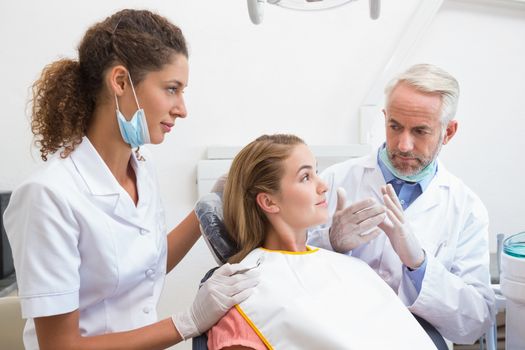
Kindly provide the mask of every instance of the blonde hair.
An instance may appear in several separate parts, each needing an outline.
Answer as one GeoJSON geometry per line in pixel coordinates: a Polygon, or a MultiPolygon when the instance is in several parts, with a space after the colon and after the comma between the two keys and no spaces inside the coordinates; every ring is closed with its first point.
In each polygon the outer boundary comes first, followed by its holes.
{"type": "Polygon", "coordinates": [[[223,193],[224,209],[224,223],[229,233],[237,245],[238,252],[229,259],[230,264],[241,261],[249,252],[263,244],[269,227],[269,223],[264,213],[256,201],[256,195],[263,192],[274,194],[280,191],[280,182],[284,173],[283,161],[291,155],[294,146],[305,143],[296,135],[282,134],[261,136],[243,148],[234,159],[231,165],[223,193]]]}

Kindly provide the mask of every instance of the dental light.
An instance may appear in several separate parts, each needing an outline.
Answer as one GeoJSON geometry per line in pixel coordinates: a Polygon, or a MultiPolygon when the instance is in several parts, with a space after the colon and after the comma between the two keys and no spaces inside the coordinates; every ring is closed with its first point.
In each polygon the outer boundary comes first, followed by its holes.
{"type": "MultiPolygon", "coordinates": [[[[270,4],[294,10],[310,11],[332,9],[349,3],[356,0],[247,0],[249,16],[253,24],[260,24],[262,21],[264,13],[264,3],[267,2],[270,4]]],[[[380,0],[369,0],[370,16],[373,20],[379,18],[380,8],[380,0]]]]}

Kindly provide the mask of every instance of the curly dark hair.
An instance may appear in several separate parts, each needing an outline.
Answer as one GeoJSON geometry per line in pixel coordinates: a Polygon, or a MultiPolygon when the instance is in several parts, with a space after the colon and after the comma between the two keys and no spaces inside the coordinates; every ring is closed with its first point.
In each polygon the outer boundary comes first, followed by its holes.
{"type": "Polygon", "coordinates": [[[39,79],[32,85],[32,117],[31,126],[35,139],[35,145],[40,149],[41,157],[45,162],[49,155],[61,150],[60,155],[63,159],[68,156],[82,140],[87,131],[94,110],[103,88],[103,77],[106,70],[117,64],[122,64],[128,69],[136,84],[140,83],[148,72],[161,70],[172,59],[174,54],[181,54],[188,58],[186,41],[180,29],[165,18],[159,15],[146,10],[136,10],[126,9],[116,13],[88,29],[78,48],[78,60],[62,59],[52,63],[44,68],[39,79]]]}

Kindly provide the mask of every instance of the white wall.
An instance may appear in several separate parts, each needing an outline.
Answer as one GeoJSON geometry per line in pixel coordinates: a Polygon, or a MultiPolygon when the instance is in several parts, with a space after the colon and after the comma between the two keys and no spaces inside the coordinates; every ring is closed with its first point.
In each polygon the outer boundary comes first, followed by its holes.
{"type": "Polygon", "coordinates": [[[495,250],[495,237],[497,233],[511,234],[525,231],[525,188],[522,184],[525,171],[524,155],[525,145],[525,2],[507,1],[445,1],[428,31],[407,61],[407,66],[420,62],[432,62],[450,71],[460,81],[461,93],[457,114],[459,125],[457,134],[451,142],[442,149],[441,158],[452,172],[461,178],[481,197],[489,212],[490,224],[491,250],[495,250]]]}
{"type": "MultiPolygon", "coordinates": [[[[44,65],[62,56],[73,57],[80,38],[89,25],[122,7],[149,8],[159,12],[182,27],[190,46],[190,82],[185,96],[189,113],[188,119],[180,121],[164,144],[152,147],[156,159],[163,199],[168,213],[168,226],[175,226],[192,207],[196,197],[196,165],[208,145],[242,145],[264,132],[294,132],[312,144],[345,144],[359,142],[358,108],[394,48],[418,4],[417,0],[383,1],[381,18],[375,22],[368,18],[368,1],[361,0],[336,10],[313,13],[294,12],[267,5],[263,25],[255,26],[249,21],[245,1],[211,0],[92,1],[82,2],[61,0],[41,1],[0,1],[0,98],[3,114],[0,118],[0,144],[3,150],[3,161],[0,172],[0,190],[11,190],[40,163],[37,152],[30,150],[31,137],[26,107],[29,87],[44,65]]],[[[460,110],[461,126],[459,134],[443,153],[450,168],[478,192],[500,224],[498,230],[513,232],[523,228],[523,222],[516,219],[522,207],[518,177],[522,166],[518,152],[523,149],[524,113],[518,109],[525,90],[518,83],[523,77],[523,69],[518,63],[525,53],[522,13],[488,16],[489,11],[474,12],[461,10],[461,5],[448,5],[440,12],[425,41],[410,60],[414,62],[423,60],[440,64],[458,76],[463,88],[460,110]],[[496,26],[493,38],[479,33],[488,27],[496,26]],[[498,54],[504,37],[508,42],[505,56],[498,54]],[[452,40],[462,35],[469,40],[463,45],[452,40]],[[502,78],[512,83],[509,89],[500,83],[502,78]],[[484,69],[489,75],[485,82],[480,76],[484,69]],[[488,105],[488,97],[493,94],[498,97],[488,105]],[[493,64],[496,57],[502,60],[501,64],[493,64]]],[[[214,263],[204,244],[200,241],[169,277],[159,307],[161,317],[190,304],[199,279],[214,263]]],[[[189,343],[175,347],[190,349],[189,343]]]]}

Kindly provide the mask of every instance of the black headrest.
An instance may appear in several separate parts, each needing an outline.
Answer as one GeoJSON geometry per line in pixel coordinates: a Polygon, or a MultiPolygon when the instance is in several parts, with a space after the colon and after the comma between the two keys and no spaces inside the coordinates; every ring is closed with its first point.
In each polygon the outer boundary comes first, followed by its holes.
{"type": "Polygon", "coordinates": [[[238,251],[236,245],[227,231],[223,221],[222,198],[218,193],[209,193],[199,199],[195,206],[195,212],[199,221],[202,235],[217,263],[222,264],[226,263],[228,258],[235,254],[238,251]]]}

